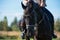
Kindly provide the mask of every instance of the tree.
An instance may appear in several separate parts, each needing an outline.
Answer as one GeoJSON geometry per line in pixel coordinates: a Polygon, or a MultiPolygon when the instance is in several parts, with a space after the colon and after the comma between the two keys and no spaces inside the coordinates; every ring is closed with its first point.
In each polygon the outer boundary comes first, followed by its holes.
{"type": "Polygon", "coordinates": [[[9,27],[8,26],[7,31],[12,31],[12,29],[13,28],[9,27]]]}
{"type": "Polygon", "coordinates": [[[11,26],[16,25],[17,25],[17,17],[15,17],[13,23],[12,21],[11,26]]]}
{"type": "Polygon", "coordinates": [[[60,18],[58,18],[55,24],[55,30],[60,31],[60,18]]]}
{"type": "Polygon", "coordinates": [[[3,31],[3,23],[4,22],[0,21],[0,31],[3,31]]]}
{"type": "Polygon", "coordinates": [[[3,22],[3,27],[4,31],[7,31],[8,25],[7,17],[5,15],[3,22]]]}
{"type": "Polygon", "coordinates": [[[10,28],[12,28],[12,31],[19,31],[17,27],[17,25],[14,25],[10,28]]]}
{"type": "Polygon", "coordinates": [[[19,28],[17,26],[17,17],[15,17],[13,22],[11,23],[11,27],[13,31],[19,31],[19,28]]]}

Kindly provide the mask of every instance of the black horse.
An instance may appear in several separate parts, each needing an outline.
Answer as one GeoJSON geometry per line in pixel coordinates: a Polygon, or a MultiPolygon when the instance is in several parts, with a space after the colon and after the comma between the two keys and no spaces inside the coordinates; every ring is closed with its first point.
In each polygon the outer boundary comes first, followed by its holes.
{"type": "MultiPolygon", "coordinates": [[[[29,40],[29,37],[30,35],[29,32],[31,32],[31,34],[33,34],[34,37],[34,34],[36,34],[35,37],[37,40],[52,40],[52,32],[51,31],[53,30],[51,29],[51,24],[50,24],[48,16],[43,12],[41,8],[38,9],[38,8],[35,9],[33,5],[34,5],[33,3],[29,2],[27,8],[24,11],[25,11],[24,18],[25,18],[26,26],[25,28],[26,28],[26,34],[27,36],[26,36],[28,40],[29,40]],[[33,29],[32,31],[31,29],[33,29]],[[35,16],[37,16],[35,17],[35,16]],[[34,26],[34,25],[36,25],[34,26]],[[36,29],[34,30],[34,29],[36,29]],[[32,32],[34,32],[32,33],[32,32]],[[35,33],[33,34],[33,33],[35,33]],[[48,25],[47,25],[48,24],[48,25]]],[[[38,6],[39,7],[39,6],[38,6]]]]}
{"type": "MultiPolygon", "coordinates": [[[[52,36],[53,38],[57,38],[57,37],[54,33],[54,18],[51,12],[44,7],[40,7],[47,16],[48,16],[50,24],[51,24],[52,32],[52,36]]],[[[25,9],[28,7],[26,6],[24,6],[22,2],[21,5],[22,3],[22,8],[25,9]]],[[[36,5],[39,5],[37,4],[33,2],[35,4],[36,4],[35,6],[36,8],[36,5]]]]}

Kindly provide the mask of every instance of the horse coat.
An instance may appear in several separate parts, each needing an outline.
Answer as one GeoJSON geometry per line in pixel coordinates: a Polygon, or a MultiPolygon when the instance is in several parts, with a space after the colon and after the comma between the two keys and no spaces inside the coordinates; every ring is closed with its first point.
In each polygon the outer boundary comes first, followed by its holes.
{"type": "MultiPolygon", "coordinates": [[[[40,33],[37,34],[41,36],[38,37],[43,36],[47,35],[47,32],[48,34],[49,35],[51,36],[51,30],[52,32],[50,23],[49,19],[50,19],[48,15],[51,15],[46,13],[45,11],[45,14],[41,8],[39,9],[41,10],[36,10],[38,13],[38,19],[37,17],[38,21],[38,24],[39,22],[42,17],[43,16],[44,16],[44,22],[43,20],[41,24],[39,24],[38,28],[38,30],[40,33]],[[40,15],[40,13],[41,13],[41,14],[40,15]],[[44,14],[45,15],[43,15],[43,14],[44,14]],[[46,16],[46,14],[47,14],[47,15],[46,16]],[[48,19],[48,20],[47,21],[47,19],[48,19]],[[43,25],[42,26],[42,24],[43,24],[43,25]],[[49,25],[46,25],[47,24],[49,25]],[[44,26],[45,26],[45,27],[44,28],[44,26]],[[45,29],[46,29],[46,30],[45,31],[45,29]],[[41,31],[41,30],[42,30],[43,31],[41,31]],[[48,32],[48,31],[49,31],[50,32],[48,32]]],[[[24,8],[24,4],[23,6],[24,10],[26,7],[24,8]]],[[[48,37],[50,36],[47,36],[47,38],[48,37]]],[[[36,9],[37,9],[37,8],[36,7],[36,9]]]]}
{"type": "MultiPolygon", "coordinates": [[[[54,18],[52,14],[51,15],[51,11],[50,13],[45,7],[37,7],[38,4],[33,2],[31,3],[34,3],[36,9],[37,8],[41,8],[43,12],[47,15],[49,20],[51,24],[52,32],[53,35],[54,33],[54,18]]],[[[25,5],[21,2],[23,10],[24,9],[28,8],[26,7],[28,6],[23,6],[25,5]]]]}

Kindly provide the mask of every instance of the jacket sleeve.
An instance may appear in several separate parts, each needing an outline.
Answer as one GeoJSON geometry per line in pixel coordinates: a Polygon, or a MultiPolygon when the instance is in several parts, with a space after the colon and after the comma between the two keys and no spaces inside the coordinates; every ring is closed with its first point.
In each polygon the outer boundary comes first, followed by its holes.
{"type": "Polygon", "coordinates": [[[27,8],[27,6],[23,6],[25,5],[21,2],[22,8],[25,9],[27,8]]]}

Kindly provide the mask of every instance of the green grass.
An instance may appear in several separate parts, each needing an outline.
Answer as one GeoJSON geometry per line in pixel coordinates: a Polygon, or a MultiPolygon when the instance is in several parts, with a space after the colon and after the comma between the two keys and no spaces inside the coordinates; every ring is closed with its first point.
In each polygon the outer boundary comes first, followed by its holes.
{"type": "MultiPolygon", "coordinates": [[[[0,39],[1,40],[22,40],[20,39],[0,39]]],[[[59,40],[57,39],[51,39],[54,40],[59,40]]],[[[31,40],[33,40],[32,38],[31,40]]]]}
{"type": "MultiPolygon", "coordinates": [[[[60,40],[58,39],[51,39],[54,40],[60,40]]],[[[31,40],[33,40],[32,38],[31,40]]]]}
{"type": "Polygon", "coordinates": [[[0,39],[1,40],[17,40],[15,39],[0,39]]]}
{"type": "Polygon", "coordinates": [[[60,40],[60,38],[55,38],[57,39],[51,39],[54,40],[60,40]]]}

